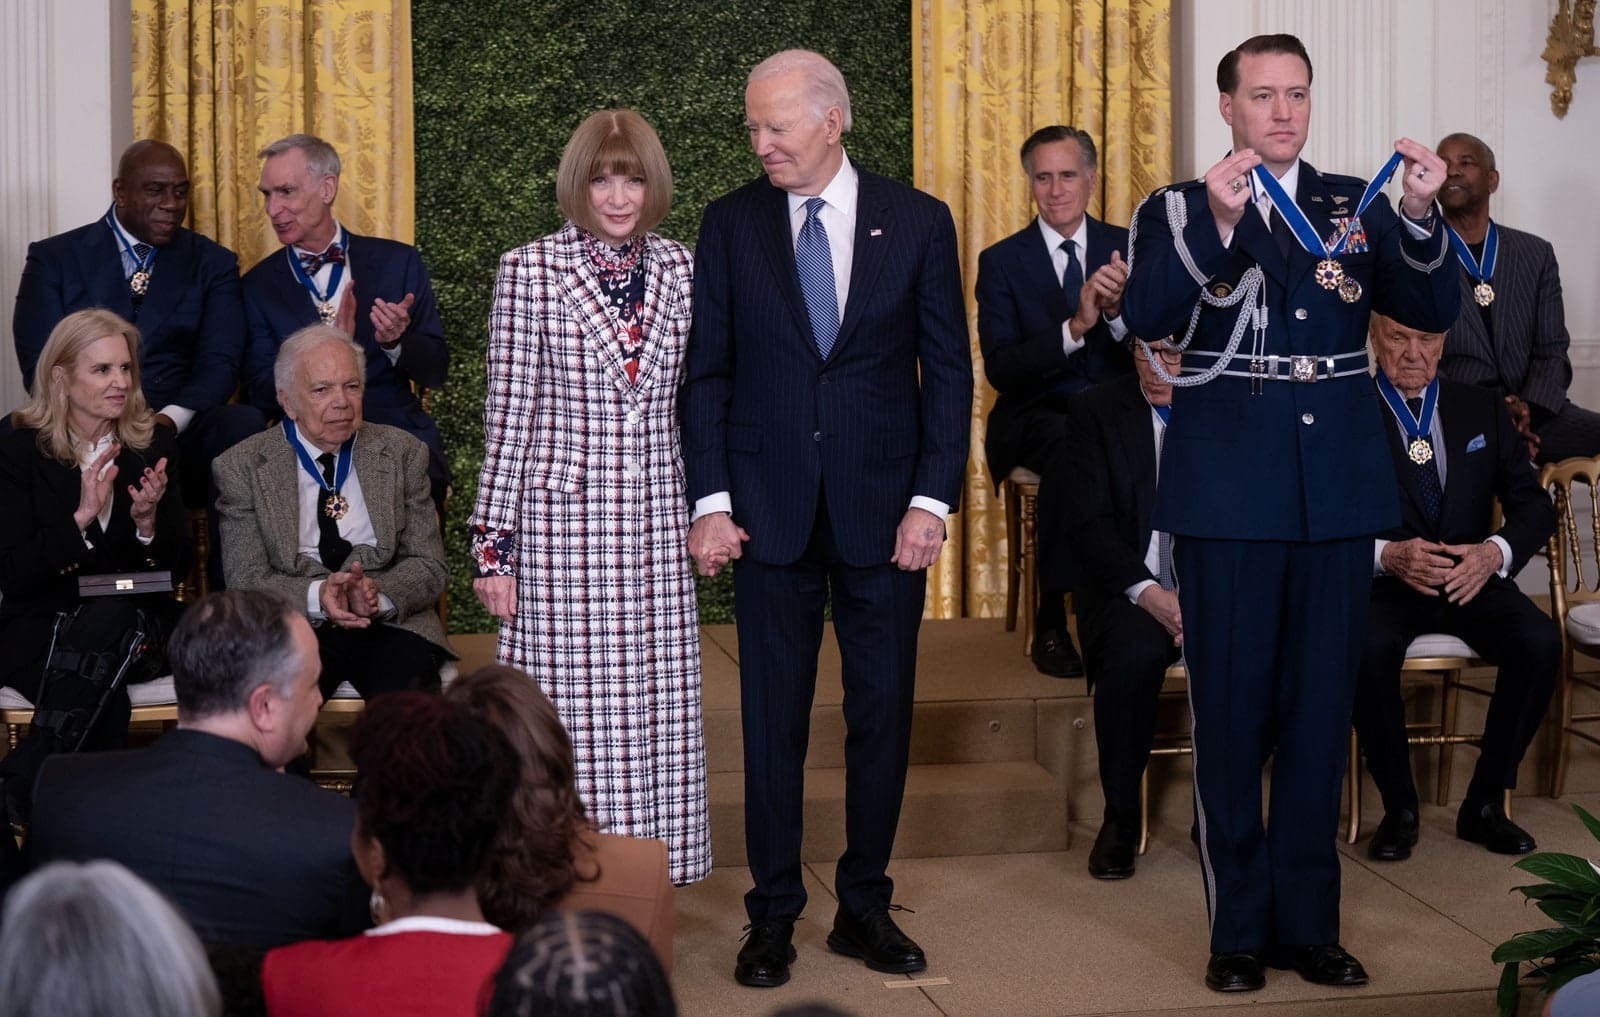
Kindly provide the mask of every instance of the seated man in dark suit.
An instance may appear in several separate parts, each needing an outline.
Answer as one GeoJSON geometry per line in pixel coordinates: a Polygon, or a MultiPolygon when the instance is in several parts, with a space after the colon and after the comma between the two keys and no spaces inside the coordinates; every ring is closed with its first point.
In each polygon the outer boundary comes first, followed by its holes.
{"type": "Polygon", "coordinates": [[[1096,148],[1088,133],[1059,124],[1035,131],[1021,147],[1021,164],[1030,181],[1039,216],[1023,229],[980,253],[976,290],[979,336],[988,380],[999,393],[988,420],[985,447],[991,477],[997,485],[1019,464],[1040,475],[1037,511],[1038,598],[1033,659],[1040,672],[1062,678],[1082,675],[1083,665],[1067,631],[1064,597],[1074,584],[1074,566],[1066,538],[1071,525],[1059,482],[1060,458],[1075,434],[1065,426],[1067,396],[1106,379],[1132,374],[1119,308],[1126,273],[1127,230],[1094,220],[1085,210],[1097,187],[1096,148]]]}
{"type": "Polygon", "coordinates": [[[244,275],[243,285],[250,337],[245,366],[245,388],[248,399],[274,420],[282,415],[272,368],[279,347],[288,336],[319,320],[353,337],[366,353],[366,415],[372,422],[397,427],[416,436],[427,446],[431,498],[441,508],[448,485],[448,470],[437,425],[422,407],[411,385],[437,389],[446,382],[448,351],[427,272],[415,247],[395,241],[352,234],[332,215],[341,169],[338,153],[321,138],[297,133],[279,140],[260,151],[264,160],[259,186],[267,216],[284,249],[266,256],[244,275]]]}
{"type": "Polygon", "coordinates": [[[1368,766],[1383,799],[1385,814],[1369,846],[1369,856],[1380,861],[1408,858],[1418,836],[1418,797],[1411,771],[1398,675],[1408,644],[1418,635],[1435,632],[1457,636],[1499,669],[1484,725],[1480,757],[1457,818],[1457,836],[1503,854],[1523,854],[1535,849],[1534,839],[1505,816],[1502,792],[1515,786],[1519,763],[1538,730],[1555,683],[1561,652],[1560,634],[1554,622],[1518,589],[1512,577],[1553,532],[1556,521],[1549,497],[1540,486],[1506,406],[1494,391],[1436,376],[1446,337],[1412,329],[1375,313],[1370,330],[1385,424],[1402,503],[1402,523],[1376,541],[1371,611],[1354,706],[1354,720],[1368,766]],[[1494,530],[1494,500],[1498,498],[1504,522],[1494,530]]]}
{"type": "Polygon", "coordinates": [[[230,587],[269,590],[294,599],[314,622],[323,666],[323,694],[330,697],[341,681],[349,681],[364,698],[399,689],[438,689],[441,661],[451,656],[436,608],[447,571],[427,474],[428,451],[419,440],[397,428],[363,422],[364,349],[334,327],[315,323],[290,336],[279,348],[274,370],[284,421],[231,449],[214,464],[222,521],[223,561],[230,587]]]}
{"type": "Polygon", "coordinates": [[[26,849],[32,863],[103,858],[119,862],[169,896],[206,943],[266,948],[310,938],[332,938],[351,934],[366,925],[367,891],[357,873],[349,847],[355,812],[348,799],[277,770],[303,753],[320,705],[318,656],[312,631],[293,604],[265,593],[230,590],[209,595],[189,609],[167,644],[179,707],[179,727],[143,750],[52,756],[41,769],[26,849]]]}
{"type": "MultiPolygon", "coordinates": [[[[265,426],[259,409],[229,402],[238,383],[247,330],[235,254],[185,227],[189,185],[184,159],[174,148],[160,141],[137,141],[123,153],[112,185],[114,204],[102,219],[30,245],[18,292],[13,320],[14,340],[24,381],[31,389],[35,364],[52,329],[69,313],[91,307],[107,307],[139,327],[142,338],[139,350],[142,390],[158,421],[176,430],[183,460],[184,500],[190,508],[213,505],[215,491],[208,491],[211,462],[219,453],[265,426]]],[[[220,587],[221,577],[213,511],[211,582],[220,587]]]]}
{"type": "Polygon", "coordinates": [[[1162,344],[1135,344],[1136,374],[1102,383],[1069,399],[1067,427],[1075,437],[1063,462],[1063,483],[1071,525],[1065,530],[1078,568],[1074,605],[1094,704],[1095,730],[1105,808],[1103,824],[1089,857],[1089,872],[1098,879],[1120,879],[1133,875],[1139,831],[1139,788],[1153,743],[1157,700],[1166,669],[1180,657],[1182,622],[1171,564],[1171,536],[1152,531],[1151,522],[1160,456],[1172,392],[1151,367],[1146,350],[1158,355],[1170,376],[1178,373],[1182,357],[1162,344]]]}

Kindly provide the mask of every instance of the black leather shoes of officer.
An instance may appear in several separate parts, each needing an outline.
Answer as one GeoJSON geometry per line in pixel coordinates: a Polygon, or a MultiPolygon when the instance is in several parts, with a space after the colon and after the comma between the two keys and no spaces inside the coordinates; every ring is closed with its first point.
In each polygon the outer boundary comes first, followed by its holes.
{"type": "Polygon", "coordinates": [[[1367,852],[1370,859],[1380,861],[1399,861],[1409,858],[1419,838],[1419,823],[1417,815],[1409,809],[1386,813],[1374,833],[1367,852]]]}
{"type": "Polygon", "coordinates": [[[792,942],[794,918],[755,921],[748,926],[745,941],[738,954],[734,976],[739,984],[754,987],[775,987],[786,983],[790,978],[789,965],[796,960],[797,954],[792,942]]]}
{"type": "Polygon", "coordinates": [[[1135,871],[1139,830],[1136,822],[1111,817],[1104,821],[1089,855],[1088,864],[1089,873],[1095,878],[1105,880],[1119,880],[1131,877],[1135,871]]]}
{"type": "Polygon", "coordinates": [[[1267,964],[1278,969],[1293,969],[1307,981],[1319,985],[1344,987],[1364,985],[1368,980],[1368,976],[1360,962],[1337,944],[1329,945],[1278,947],[1267,952],[1265,959],[1267,964]]]}
{"type": "Polygon", "coordinates": [[[837,913],[832,930],[827,937],[827,945],[833,952],[862,960],[868,968],[885,973],[908,973],[926,969],[927,963],[922,949],[899,929],[889,914],[889,910],[910,910],[896,905],[872,909],[860,916],[850,915],[842,906],[837,913]]]}
{"type": "Polygon", "coordinates": [[[1256,952],[1213,953],[1208,963],[1205,976],[1206,987],[1219,992],[1235,992],[1259,990],[1265,986],[1265,973],[1260,956],[1256,952]]]}
{"type": "Polygon", "coordinates": [[[1492,852],[1500,854],[1519,855],[1533,851],[1536,847],[1535,839],[1506,816],[1501,802],[1497,800],[1486,802],[1469,799],[1462,805],[1457,817],[1456,832],[1458,838],[1482,845],[1492,852]]]}

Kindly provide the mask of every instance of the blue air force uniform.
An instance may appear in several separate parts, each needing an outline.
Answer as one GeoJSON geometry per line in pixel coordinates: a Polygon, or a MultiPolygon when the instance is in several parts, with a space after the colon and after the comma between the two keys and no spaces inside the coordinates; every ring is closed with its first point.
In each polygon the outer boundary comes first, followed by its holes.
{"type": "Polygon", "coordinates": [[[1339,260],[1348,280],[1344,296],[1319,284],[1314,270],[1321,256],[1274,234],[1256,207],[1247,207],[1225,248],[1200,181],[1158,189],[1135,212],[1130,276],[1121,307],[1130,331],[1139,336],[1193,335],[1184,356],[1184,375],[1215,374],[1206,384],[1175,389],[1152,526],[1173,533],[1194,726],[1194,766],[1202,862],[1214,953],[1338,942],[1339,864],[1335,846],[1347,738],[1370,584],[1372,535],[1397,523],[1398,499],[1365,351],[1368,316],[1373,309],[1416,329],[1445,332],[1458,314],[1459,290],[1441,225],[1419,239],[1424,227],[1405,223],[1381,194],[1356,218],[1365,180],[1320,173],[1301,161],[1295,202],[1324,240],[1343,228],[1352,235],[1339,260]],[[1263,827],[1258,787],[1267,760],[1274,762],[1269,817],[1263,827]],[[1234,358],[1224,355],[1237,326],[1242,325],[1234,358]]]}

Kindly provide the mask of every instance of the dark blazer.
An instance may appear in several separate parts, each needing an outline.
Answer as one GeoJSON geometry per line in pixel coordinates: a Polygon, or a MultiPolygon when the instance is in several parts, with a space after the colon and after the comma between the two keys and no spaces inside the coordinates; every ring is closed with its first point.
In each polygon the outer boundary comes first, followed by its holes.
{"type": "MultiPolygon", "coordinates": [[[[978,330],[986,376],[999,395],[988,418],[986,451],[992,478],[1002,480],[1020,461],[1019,443],[1026,440],[1021,422],[1028,411],[1041,403],[1064,411],[1067,395],[1134,370],[1129,350],[1114,340],[1104,319],[1085,334],[1083,347],[1069,355],[1063,350],[1062,325],[1071,316],[1036,218],[1021,230],[980,252],[975,294],[978,306],[978,330]]],[[[1086,216],[1088,238],[1083,267],[1085,280],[1110,260],[1113,250],[1127,258],[1127,231],[1086,216]]]]}
{"type": "Polygon", "coordinates": [[[1494,326],[1492,335],[1471,293],[1476,282],[1457,261],[1462,311],[1447,335],[1439,373],[1444,377],[1492,388],[1501,394],[1513,394],[1553,414],[1562,409],[1572,377],[1559,268],[1551,244],[1543,238],[1498,224],[1498,251],[1492,283],[1496,296],[1488,312],[1494,326]]]}
{"type": "Polygon", "coordinates": [[[18,292],[13,320],[14,340],[25,384],[31,388],[35,365],[52,329],[69,313],[91,307],[106,307],[136,324],[141,331],[140,361],[142,390],[153,412],[171,404],[200,412],[228,402],[238,382],[247,333],[236,254],[189,229],[177,228],[172,241],[156,253],[148,290],[136,309],[124,274],[117,241],[108,224],[100,220],[30,245],[18,292]]]}
{"type": "Polygon", "coordinates": [[[1083,439],[1068,445],[1064,485],[1072,524],[1066,533],[1080,571],[1075,589],[1081,616],[1092,617],[1106,600],[1124,596],[1126,589],[1141,581],[1157,579],[1146,566],[1145,557],[1150,541],[1157,480],[1154,428],[1149,407],[1135,374],[1105,382],[1076,395],[1068,403],[1068,428],[1083,439]]]}
{"type": "Polygon", "coordinates": [[[896,182],[860,169],[852,272],[839,336],[827,361],[818,357],[796,273],[786,194],[763,176],[714,202],[705,211],[696,253],[694,315],[681,396],[685,467],[691,501],[718,491],[732,492],[733,518],[751,534],[743,553],[768,564],[792,564],[808,545],[821,489],[840,554],[853,567],[887,563],[910,498],[920,494],[957,507],[967,460],[973,373],[951,214],[943,202],[896,182]]]}
{"type": "Polygon", "coordinates": [[[367,926],[367,890],[357,874],[349,849],[355,809],[349,799],[265,766],[254,750],[241,742],[194,730],[178,729],[140,750],[53,756],[43,765],[36,787],[33,820],[25,849],[33,866],[60,860],[112,859],[124,865],[174,901],[203,942],[268,948],[302,940],[350,935],[367,926]]]}
{"type": "MultiPolygon", "coordinates": [[[[1369,535],[1393,525],[1399,513],[1394,485],[1383,469],[1378,397],[1368,377],[1357,375],[1311,383],[1267,381],[1256,395],[1246,377],[1219,377],[1207,384],[1174,391],[1172,427],[1166,434],[1154,525],[1175,534],[1235,540],[1323,541],[1369,535]]],[[[1266,321],[1265,354],[1329,356],[1364,351],[1370,313],[1375,310],[1414,328],[1443,332],[1455,320],[1461,291],[1441,223],[1425,241],[1413,237],[1381,193],[1360,217],[1364,239],[1340,256],[1344,270],[1363,290],[1358,300],[1349,304],[1314,280],[1313,269],[1319,259],[1293,243],[1285,256],[1259,214],[1247,208],[1227,248],[1223,247],[1201,183],[1190,181],[1156,191],[1136,211],[1136,242],[1121,310],[1135,335],[1183,339],[1201,292],[1232,294],[1249,268],[1259,265],[1264,272],[1266,321]]],[[[1355,211],[1366,181],[1319,172],[1302,160],[1296,202],[1323,237],[1333,234],[1342,210],[1355,211]]],[[[1221,352],[1227,344],[1240,308],[1203,305],[1190,349],[1221,352]]],[[[1231,369],[1247,371],[1253,332],[1247,328],[1231,369]]],[[[1192,357],[1184,367],[1209,365],[1214,360],[1192,357]]]]}
{"type": "Polygon", "coordinates": [[[0,646],[0,682],[30,695],[35,691],[56,614],[79,604],[78,579],[84,575],[164,569],[179,577],[187,570],[189,552],[174,436],[170,430],[157,426],[150,448],[140,450],[125,446],[117,458],[118,475],[112,485],[113,504],[107,531],[100,533],[98,521],[91,522],[89,549],[72,518],[79,503],[82,476],[78,466],[60,463],[38,450],[36,429],[20,428],[0,433],[0,646]],[[139,543],[130,513],[131,498],[126,489],[148,467],[166,457],[168,484],[157,511],[155,538],[149,546],[139,543]]]}
{"type": "MultiPolygon", "coordinates": [[[[355,289],[355,339],[366,351],[367,388],[364,394],[364,417],[373,422],[398,427],[421,438],[442,465],[443,447],[438,427],[422,408],[411,386],[413,382],[428,389],[445,385],[449,355],[428,274],[415,247],[395,241],[349,233],[348,256],[355,289]],[[409,293],[414,294],[409,330],[402,336],[399,360],[393,364],[377,344],[370,314],[375,298],[398,303],[409,293]]],[[[296,331],[319,320],[317,310],[292,270],[283,247],[263,258],[243,276],[243,286],[250,338],[245,359],[245,396],[271,419],[282,417],[273,377],[273,365],[280,344],[296,331]]]]}
{"type": "Polygon", "coordinates": [[[1395,541],[1418,537],[1450,544],[1476,544],[1497,533],[1513,548],[1511,575],[1519,571],[1555,530],[1555,516],[1549,494],[1542,488],[1504,404],[1493,391],[1441,377],[1437,407],[1445,444],[1444,497],[1437,526],[1428,522],[1414,479],[1416,472],[1388,407],[1380,401],[1381,417],[1387,434],[1391,461],[1402,492],[1400,524],[1379,535],[1395,541]],[[1498,497],[1504,521],[1499,530],[1493,528],[1494,502],[1498,497]]]}

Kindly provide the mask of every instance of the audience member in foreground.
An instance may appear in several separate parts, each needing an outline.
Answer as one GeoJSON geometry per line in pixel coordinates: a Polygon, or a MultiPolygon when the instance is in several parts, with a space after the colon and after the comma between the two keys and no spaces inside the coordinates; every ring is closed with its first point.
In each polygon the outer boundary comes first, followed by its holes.
{"type": "Polygon", "coordinates": [[[6,899],[0,943],[0,1017],[216,1017],[222,1012],[218,989],[197,937],[171,905],[147,884],[115,862],[97,861],[81,865],[64,862],[47,866],[17,885],[6,899]]]}
{"type": "Polygon", "coordinates": [[[597,832],[589,822],[575,784],[571,742],[552,704],[528,675],[511,667],[491,664],[455,681],[444,695],[505,733],[518,758],[520,775],[493,851],[479,884],[479,899],[488,920],[513,933],[529,927],[548,910],[600,910],[615,914],[632,924],[651,944],[669,975],[673,964],[674,907],[664,842],[597,832]]]}
{"type": "MultiPolygon", "coordinates": [[[[156,427],[140,390],[137,329],[112,312],[93,308],[65,316],[45,341],[28,404],[11,416],[15,428],[0,436],[0,643],[5,649],[0,665],[0,682],[35,700],[52,641],[57,612],[73,610],[81,602],[78,580],[84,575],[166,569],[178,573],[185,565],[184,514],[176,482],[176,444],[170,431],[156,427]]],[[[109,701],[86,747],[119,747],[124,744],[129,707],[125,690],[109,701]]],[[[139,597],[163,612],[174,605],[167,598],[139,597]]]]}
{"type": "Polygon", "coordinates": [[[575,130],[558,164],[556,198],[566,222],[558,231],[503,255],[490,316],[484,460],[471,527],[475,594],[501,623],[497,660],[534,674],[561,713],[575,749],[578,785],[599,826],[617,833],[663,839],[669,846],[674,883],[702,880],[712,867],[700,696],[700,659],[696,596],[685,539],[689,523],[676,406],[690,324],[691,254],[683,245],[651,232],[671,208],[672,175],[655,130],[633,110],[612,109],[592,113],[575,130]]]}
{"type": "Polygon", "coordinates": [[[509,803],[516,769],[512,750],[501,733],[457,704],[424,692],[407,692],[381,698],[371,703],[351,734],[351,756],[357,767],[357,824],[352,843],[361,878],[371,887],[370,908],[375,927],[356,937],[333,942],[305,942],[271,951],[263,964],[262,981],[269,1017],[327,1017],[362,1014],[475,1017],[492,975],[511,945],[511,937],[485,921],[474,889],[509,803]]]}
{"type": "Polygon", "coordinates": [[[268,947],[309,938],[348,935],[366,926],[366,899],[351,858],[352,805],[346,798],[276,770],[306,752],[306,738],[321,704],[316,638],[296,606],[264,592],[228,590],[206,596],[187,611],[168,643],[179,713],[178,728],[142,750],[51,757],[40,771],[27,850],[34,862],[104,858],[119,861],[172,899],[205,943],[268,947]]]}
{"type": "Polygon", "coordinates": [[[483,1017],[675,1017],[677,1011],[668,980],[651,948],[628,923],[612,914],[596,911],[556,912],[547,914],[518,938],[494,979],[494,995],[483,1017]]]}

